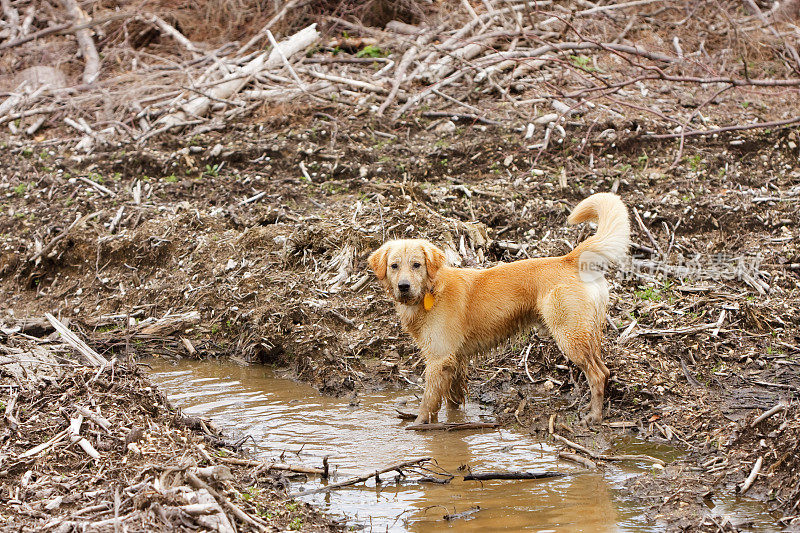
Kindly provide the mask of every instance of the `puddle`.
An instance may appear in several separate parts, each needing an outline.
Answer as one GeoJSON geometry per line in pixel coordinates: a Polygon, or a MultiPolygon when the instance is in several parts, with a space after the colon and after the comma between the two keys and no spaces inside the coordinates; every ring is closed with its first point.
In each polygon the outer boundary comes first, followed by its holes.
{"type": "MultiPolygon", "coordinates": [[[[447,485],[395,485],[394,474],[385,474],[379,487],[372,478],[368,483],[302,498],[335,515],[346,516],[352,525],[363,525],[367,531],[392,531],[403,532],[517,530],[572,532],[644,532],[664,530],[644,517],[641,508],[626,500],[624,492],[616,488],[628,477],[648,470],[648,465],[609,466],[603,473],[578,473],[582,467],[556,460],[555,448],[524,433],[506,429],[428,433],[403,430],[406,424],[396,418],[396,401],[411,394],[407,391],[385,391],[358,396],[353,406],[350,399],[325,397],[307,385],[276,377],[267,367],[243,367],[227,362],[181,361],[177,366],[162,360],[147,360],[152,366],[151,378],[160,385],[174,405],[181,407],[186,414],[207,416],[231,436],[252,435],[258,447],[257,454],[267,460],[284,456],[284,462],[320,467],[324,456],[329,455],[333,482],[414,458],[431,455],[443,469],[453,473],[464,464],[474,472],[521,470],[533,471],[554,470],[577,474],[553,479],[522,481],[454,481],[447,485]],[[464,519],[445,522],[443,515],[463,512],[476,506],[481,510],[464,519]]],[[[631,442],[623,444],[630,453],[647,453],[670,461],[678,455],[674,448],[631,442]]],[[[491,420],[489,410],[470,402],[461,416],[465,421],[491,420]]],[[[319,487],[319,480],[311,477],[305,482],[292,482],[292,492],[319,487]]]]}

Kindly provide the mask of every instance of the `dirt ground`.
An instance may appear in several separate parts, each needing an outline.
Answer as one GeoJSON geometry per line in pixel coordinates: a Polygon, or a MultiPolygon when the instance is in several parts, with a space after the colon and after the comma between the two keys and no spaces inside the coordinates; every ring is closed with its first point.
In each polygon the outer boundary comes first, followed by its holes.
{"type": "Polygon", "coordinates": [[[616,190],[643,223],[633,222],[634,262],[611,275],[612,297],[604,354],[613,375],[607,403],[607,426],[585,431],[574,424],[589,394],[583,378],[549,340],[534,335],[517,338],[472,362],[470,396],[493,406],[501,422],[520,425],[545,438],[551,413],[560,432],[577,440],[612,442],[625,435],[682,446],[688,453],[661,482],[636,481],[633,493],[651,503],[654,515],[674,529],[732,530],[747,525],[717,524],[707,518],[704,496],[736,490],[760,457],[764,465],[747,495],[765,500],[786,528],[800,515],[800,468],[795,451],[800,433],[797,402],[800,344],[798,298],[800,291],[798,131],[763,131],[687,143],[676,166],[677,142],[642,141],[634,135],[575,149],[583,132],[573,130],[559,149],[543,154],[527,149],[520,133],[497,127],[418,119],[389,131],[369,118],[287,108],[227,131],[193,138],[188,146],[170,140],[142,149],[123,146],[86,157],[33,144],[6,146],[10,157],[0,172],[0,284],[3,321],[8,327],[49,312],[71,321],[100,353],[190,357],[178,335],[190,340],[195,357],[226,355],[252,362],[292,366],[296,375],[331,395],[417,379],[423,369],[412,343],[400,330],[391,305],[367,271],[365,257],[387,237],[422,236],[448,248],[452,261],[479,268],[524,257],[563,254],[591,231],[564,225],[570,207],[594,191],[616,190]],[[155,335],[136,334],[127,323],[193,311],[200,312],[199,324],[155,335]],[[753,418],[784,400],[790,406],[752,427],[753,418]]]}

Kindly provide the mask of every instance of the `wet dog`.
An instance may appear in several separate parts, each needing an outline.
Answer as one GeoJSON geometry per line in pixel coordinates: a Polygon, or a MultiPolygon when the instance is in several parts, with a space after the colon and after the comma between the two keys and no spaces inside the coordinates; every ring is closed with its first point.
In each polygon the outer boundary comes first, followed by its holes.
{"type": "Polygon", "coordinates": [[[597,221],[597,231],[565,256],[522,260],[481,270],[447,266],[444,252],[428,241],[416,239],[388,241],[368,257],[369,265],[394,301],[403,328],[413,337],[425,358],[425,388],[416,423],[436,422],[442,401],[455,408],[463,403],[466,391],[467,366],[470,356],[479,351],[488,349],[526,327],[539,323],[549,331],[564,354],[585,373],[592,396],[585,423],[599,423],[602,419],[605,388],[610,372],[601,359],[600,348],[608,301],[608,289],[604,274],[606,266],[621,261],[627,253],[630,240],[630,226],[627,209],[618,196],[608,193],[597,193],[581,201],[567,219],[570,224],[597,221]]]}

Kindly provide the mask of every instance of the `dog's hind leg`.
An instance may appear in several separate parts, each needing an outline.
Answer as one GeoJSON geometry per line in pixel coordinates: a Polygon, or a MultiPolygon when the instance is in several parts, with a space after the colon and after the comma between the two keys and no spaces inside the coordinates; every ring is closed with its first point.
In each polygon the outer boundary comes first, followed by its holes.
{"type": "Polygon", "coordinates": [[[610,372],[600,358],[599,352],[600,340],[598,335],[590,332],[583,331],[577,332],[573,329],[563,330],[556,329],[553,335],[559,347],[565,355],[581,369],[586,376],[591,394],[588,414],[583,421],[590,424],[602,422],[605,388],[610,372]]]}
{"type": "Polygon", "coordinates": [[[464,404],[467,390],[467,366],[466,361],[462,361],[463,358],[459,358],[455,364],[454,374],[450,382],[450,386],[445,395],[448,409],[457,409],[464,404]]]}
{"type": "Polygon", "coordinates": [[[588,415],[584,418],[584,422],[590,424],[602,422],[604,397],[606,385],[610,372],[600,358],[601,332],[595,321],[586,317],[590,312],[582,313],[565,305],[560,305],[559,298],[563,296],[557,288],[551,295],[549,304],[544,308],[548,311],[543,314],[544,321],[562,352],[583,371],[587,378],[590,387],[591,397],[588,415]]]}

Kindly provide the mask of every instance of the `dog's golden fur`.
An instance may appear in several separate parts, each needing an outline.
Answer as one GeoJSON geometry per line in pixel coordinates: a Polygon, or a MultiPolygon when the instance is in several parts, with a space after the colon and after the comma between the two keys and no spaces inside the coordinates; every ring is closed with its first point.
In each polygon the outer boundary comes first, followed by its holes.
{"type": "Polygon", "coordinates": [[[590,410],[584,421],[594,424],[602,420],[604,390],[610,373],[600,357],[601,338],[608,302],[608,288],[601,267],[622,260],[629,248],[630,230],[627,209],[617,195],[600,192],[580,202],[567,220],[572,224],[593,220],[598,222],[597,232],[564,256],[522,260],[482,270],[449,267],[442,251],[426,240],[411,239],[390,241],[371,254],[368,260],[371,268],[393,299],[403,327],[414,338],[426,361],[425,390],[416,423],[435,422],[444,398],[450,407],[456,407],[463,402],[466,390],[467,365],[470,355],[492,347],[524,327],[539,323],[545,326],[565,355],[585,372],[591,391],[590,410]]]}

